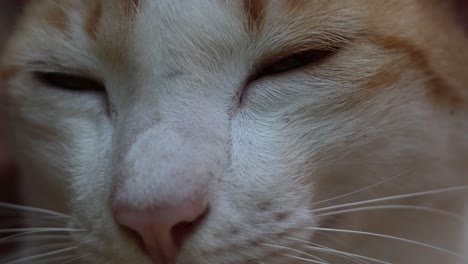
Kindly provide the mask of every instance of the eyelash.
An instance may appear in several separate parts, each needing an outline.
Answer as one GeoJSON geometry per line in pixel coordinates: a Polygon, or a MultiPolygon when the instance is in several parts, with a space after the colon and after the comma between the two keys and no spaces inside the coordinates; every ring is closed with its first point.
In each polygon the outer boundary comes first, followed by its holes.
{"type": "Polygon", "coordinates": [[[70,74],[65,73],[53,72],[34,72],[33,74],[38,81],[50,87],[66,90],[73,91],[84,92],[86,91],[91,92],[95,92],[106,93],[106,89],[104,84],[91,78],[70,74]]]}
{"type": "Polygon", "coordinates": [[[253,75],[253,77],[249,80],[253,81],[261,78],[267,76],[275,75],[293,71],[299,69],[309,66],[318,64],[322,62],[329,57],[337,52],[337,49],[329,49],[325,50],[310,50],[302,52],[296,53],[285,58],[279,60],[262,68],[253,75]]]}
{"type": "MultiPolygon", "coordinates": [[[[325,50],[311,50],[300,52],[279,60],[262,68],[250,77],[248,82],[252,82],[264,77],[286,73],[306,67],[319,64],[332,55],[336,53],[338,49],[329,49],[325,50]]],[[[33,72],[36,79],[47,86],[59,89],[80,92],[97,92],[106,94],[106,88],[104,84],[91,78],[77,75],[57,72],[33,72]]],[[[246,87],[242,92],[240,98],[241,104],[246,95],[247,89],[246,87]]]]}
{"type": "Polygon", "coordinates": [[[310,50],[302,52],[299,52],[270,64],[265,67],[262,67],[257,71],[249,78],[247,82],[247,86],[241,92],[239,99],[239,104],[242,104],[246,97],[249,89],[248,84],[255,81],[268,76],[283,74],[304,68],[322,63],[328,58],[338,52],[339,48],[330,48],[332,49],[320,50],[310,50]]]}

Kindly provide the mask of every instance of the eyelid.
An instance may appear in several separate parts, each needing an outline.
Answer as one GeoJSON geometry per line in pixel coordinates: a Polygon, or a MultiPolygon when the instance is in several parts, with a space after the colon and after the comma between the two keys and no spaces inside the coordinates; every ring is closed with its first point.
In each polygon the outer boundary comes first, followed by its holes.
{"type": "Polygon", "coordinates": [[[329,57],[334,55],[341,50],[341,46],[329,46],[328,48],[318,49],[304,49],[298,51],[292,52],[282,56],[271,57],[260,64],[247,79],[244,86],[241,90],[238,97],[238,102],[241,106],[246,99],[250,84],[254,82],[267,76],[272,75],[287,74],[297,70],[303,69],[314,64],[317,65],[324,62],[329,57]],[[322,55],[318,56],[316,60],[312,58],[306,59],[306,62],[301,62],[299,66],[295,67],[293,66],[288,69],[277,71],[269,71],[269,67],[288,59],[289,58],[296,55],[306,54],[308,52],[312,52],[322,53],[322,55]]]}
{"type": "Polygon", "coordinates": [[[84,75],[72,74],[64,72],[50,72],[32,71],[33,74],[36,79],[42,83],[51,87],[65,90],[78,91],[90,91],[105,92],[106,90],[104,84],[94,78],[84,75]]]}
{"type": "MultiPolygon", "coordinates": [[[[250,81],[256,80],[269,75],[268,73],[263,73],[264,70],[269,68],[269,67],[282,62],[282,61],[286,60],[291,57],[297,55],[305,54],[309,52],[322,52],[327,53],[321,58],[316,61],[317,65],[319,63],[331,55],[333,55],[339,51],[341,47],[329,47],[321,49],[317,48],[311,49],[304,49],[306,48],[301,49],[281,55],[274,56],[270,57],[257,65],[253,72],[248,79],[250,83],[250,81]]],[[[280,73],[274,73],[271,75],[277,74],[282,74],[280,73]]],[[[289,71],[284,71],[287,72],[289,71]]]]}

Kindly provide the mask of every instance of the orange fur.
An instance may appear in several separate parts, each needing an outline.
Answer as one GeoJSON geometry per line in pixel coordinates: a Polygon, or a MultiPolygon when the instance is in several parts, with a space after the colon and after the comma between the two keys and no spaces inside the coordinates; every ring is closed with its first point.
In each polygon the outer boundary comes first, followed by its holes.
{"type": "Polygon", "coordinates": [[[96,40],[99,23],[100,20],[102,15],[102,4],[101,0],[96,0],[98,1],[93,1],[91,4],[91,8],[86,21],[85,26],[85,30],[90,38],[94,40],[96,40]]]}
{"type": "Polygon", "coordinates": [[[257,32],[261,30],[264,22],[264,15],[265,4],[263,0],[244,0],[243,2],[246,21],[246,23],[245,21],[246,27],[249,32],[257,32]]]}
{"type": "MultiPolygon", "coordinates": [[[[440,252],[380,238],[327,233],[316,229],[322,227],[368,231],[402,237],[456,251],[461,230],[446,219],[426,214],[448,210],[458,213],[466,199],[461,195],[434,195],[391,200],[395,206],[422,207],[430,210],[404,212],[389,210],[353,212],[330,218],[325,207],[382,197],[468,185],[468,73],[468,38],[449,2],[437,0],[277,0],[209,1],[81,0],[77,1],[39,1],[32,2],[3,56],[0,78],[5,84],[12,134],[24,174],[23,192],[26,203],[69,213],[78,226],[86,230],[69,238],[77,244],[84,243],[82,251],[87,254],[77,263],[152,263],[189,264],[216,263],[254,263],[285,264],[293,261],[287,254],[310,260],[310,242],[376,258],[382,262],[424,264],[454,263],[452,258],[440,252]],[[320,60],[309,60],[305,52],[332,51],[320,60]],[[280,66],[278,71],[267,71],[271,66],[280,66]],[[62,75],[47,75],[51,70],[62,75]]],[[[342,257],[325,254],[318,256],[330,263],[344,263],[342,257]]]]}

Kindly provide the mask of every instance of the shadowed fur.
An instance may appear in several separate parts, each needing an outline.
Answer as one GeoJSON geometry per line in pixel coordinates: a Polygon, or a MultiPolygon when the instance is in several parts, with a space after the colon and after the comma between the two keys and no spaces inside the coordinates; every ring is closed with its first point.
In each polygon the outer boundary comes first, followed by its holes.
{"type": "Polygon", "coordinates": [[[451,1],[424,0],[276,1],[190,1],[170,0],[110,1],[67,1],[45,0],[30,3],[2,58],[0,76],[5,85],[12,146],[21,170],[22,195],[29,208],[0,204],[0,208],[24,211],[29,229],[23,229],[21,250],[5,263],[46,263],[153,263],[138,239],[119,224],[117,212],[123,206],[146,212],[185,201],[194,207],[202,204],[208,208],[185,232],[174,259],[163,257],[165,263],[189,264],[270,263],[362,263],[463,264],[466,197],[468,193],[468,77],[466,73],[468,39],[462,22],[464,18],[455,11],[451,1]],[[79,83],[94,84],[93,89],[80,88],[79,83]],[[72,75],[74,84],[66,83],[72,75]]]}

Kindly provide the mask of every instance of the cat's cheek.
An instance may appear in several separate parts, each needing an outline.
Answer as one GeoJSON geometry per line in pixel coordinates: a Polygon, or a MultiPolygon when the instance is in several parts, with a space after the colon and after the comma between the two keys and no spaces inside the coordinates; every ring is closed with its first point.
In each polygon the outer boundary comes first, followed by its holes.
{"type": "Polygon", "coordinates": [[[95,156],[103,151],[103,144],[112,134],[112,127],[110,120],[105,111],[105,99],[91,94],[84,94],[76,95],[42,86],[26,78],[11,81],[7,91],[7,98],[8,122],[12,129],[20,132],[11,135],[14,140],[14,144],[21,144],[21,148],[17,148],[16,159],[31,163],[31,167],[39,169],[34,174],[43,173],[53,180],[61,181],[65,179],[70,179],[80,174],[86,174],[82,171],[87,164],[97,163],[95,156]]]}
{"type": "Polygon", "coordinates": [[[72,118],[85,118],[98,121],[110,117],[110,109],[107,96],[105,94],[96,92],[86,92],[62,90],[39,83],[29,73],[19,73],[16,79],[10,81],[9,86],[6,92],[6,100],[8,105],[8,109],[12,110],[25,117],[31,116],[32,118],[39,117],[44,119],[57,120],[72,118]]]}

